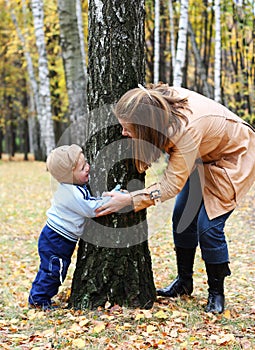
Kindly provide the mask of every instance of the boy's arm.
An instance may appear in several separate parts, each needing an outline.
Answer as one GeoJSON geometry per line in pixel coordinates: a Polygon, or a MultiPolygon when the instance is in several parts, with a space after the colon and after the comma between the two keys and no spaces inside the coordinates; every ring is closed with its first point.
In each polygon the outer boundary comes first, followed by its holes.
{"type": "MultiPolygon", "coordinates": [[[[96,209],[100,207],[109,201],[111,198],[110,196],[94,197],[92,197],[88,189],[86,188],[76,187],[76,190],[81,193],[76,193],[74,194],[78,197],[76,199],[76,203],[74,204],[74,208],[77,213],[86,217],[96,217],[96,209]]],[[[120,191],[120,185],[118,185],[111,191],[120,191]]]]}

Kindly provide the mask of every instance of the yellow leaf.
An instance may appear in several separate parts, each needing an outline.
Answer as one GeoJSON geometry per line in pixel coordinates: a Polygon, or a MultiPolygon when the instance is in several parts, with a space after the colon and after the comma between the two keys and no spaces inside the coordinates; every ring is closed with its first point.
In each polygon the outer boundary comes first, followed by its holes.
{"type": "Polygon", "coordinates": [[[75,323],[71,326],[70,331],[71,331],[75,333],[80,332],[81,332],[81,328],[80,325],[79,325],[76,323],[75,323]]]}
{"type": "Polygon", "coordinates": [[[188,339],[192,342],[196,340],[196,337],[192,336],[188,339]]]}
{"type": "Polygon", "coordinates": [[[223,314],[224,317],[228,319],[231,319],[231,315],[230,310],[225,310],[223,314]]]}
{"type": "Polygon", "coordinates": [[[72,342],[72,344],[73,346],[78,348],[83,349],[85,348],[85,343],[83,339],[74,339],[72,342]]]}
{"type": "Polygon", "coordinates": [[[146,318],[145,317],[144,314],[139,313],[139,314],[136,315],[135,319],[136,321],[142,319],[146,318]]]}
{"type": "Polygon", "coordinates": [[[29,310],[27,316],[28,314],[28,318],[29,320],[40,319],[45,318],[45,312],[43,311],[39,311],[35,309],[33,310],[29,310]]]}
{"type": "Polygon", "coordinates": [[[157,314],[156,312],[154,316],[161,319],[167,319],[168,317],[163,310],[158,311],[157,314]]]}
{"type": "Polygon", "coordinates": [[[124,323],[124,325],[119,327],[124,330],[131,329],[132,327],[133,326],[129,323],[124,323]]]}
{"type": "Polygon", "coordinates": [[[175,309],[172,313],[171,318],[176,318],[181,316],[181,312],[176,310],[175,309]]]}
{"type": "Polygon", "coordinates": [[[100,322],[94,327],[93,332],[94,333],[99,333],[104,330],[105,330],[105,326],[104,322],[100,322]]]}
{"type": "Polygon", "coordinates": [[[234,342],[235,340],[235,338],[233,334],[225,334],[224,336],[220,337],[216,340],[216,344],[221,345],[231,343],[229,342],[234,342]]]}
{"type": "Polygon", "coordinates": [[[148,334],[149,333],[153,333],[152,332],[157,330],[157,328],[156,327],[152,325],[148,325],[146,330],[148,334]]]}
{"type": "Polygon", "coordinates": [[[84,319],[79,322],[79,326],[82,327],[86,325],[90,322],[88,319],[84,319]]]}
{"type": "Polygon", "coordinates": [[[56,331],[54,328],[50,328],[52,329],[47,329],[42,332],[42,335],[45,337],[52,337],[56,331]]]}

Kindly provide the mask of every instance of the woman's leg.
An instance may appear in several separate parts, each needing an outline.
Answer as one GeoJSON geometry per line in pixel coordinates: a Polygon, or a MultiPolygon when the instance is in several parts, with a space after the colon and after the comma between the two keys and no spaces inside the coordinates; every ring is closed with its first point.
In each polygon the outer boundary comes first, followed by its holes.
{"type": "Polygon", "coordinates": [[[218,217],[210,221],[203,204],[202,206],[198,218],[198,223],[199,241],[203,260],[205,261],[206,268],[208,279],[209,291],[208,302],[205,310],[208,312],[222,313],[224,309],[224,303],[225,299],[224,292],[224,281],[225,277],[231,274],[228,264],[229,260],[228,248],[224,232],[225,223],[231,214],[232,211],[218,217]]]}
{"type": "Polygon", "coordinates": [[[176,198],[173,214],[173,233],[176,255],[178,276],[176,278],[167,288],[158,289],[157,292],[158,296],[174,297],[185,294],[190,295],[193,290],[193,281],[192,277],[193,273],[193,267],[196,248],[198,244],[197,225],[197,220],[202,201],[202,195],[199,177],[196,170],[190,177],[183,189],[176,198]]]}

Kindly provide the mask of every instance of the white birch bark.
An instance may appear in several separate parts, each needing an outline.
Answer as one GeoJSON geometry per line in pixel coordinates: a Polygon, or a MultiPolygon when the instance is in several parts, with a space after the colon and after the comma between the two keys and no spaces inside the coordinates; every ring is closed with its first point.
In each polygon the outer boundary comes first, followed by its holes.
{"type": "Polygon", "coordinates": [[[85,78],[87,75],[86,56],[85,51],[84,32],[84,31],[82,15],[82,11],[81,0],[76,0],[76,12],[77,18],[78,30],[80,42],[81,52],[83,67],[85,78]]]}
{"type": "Polygon", "coordinates": [[[174,29],[174,16],[172,0],[169,0],[168,6],[169,14],[170,32],[170,47],[172,62],[172,69],[174,72],[175,62],[175,53],[176,55],[175,46],[174,29]]]}
{"type": "Polygon", "coordinates": [[[43,5],[42,1],[38,0],[31,0],[31,4],[33,16],[36,41],[36,45],[38,50],[39,57],[38,61],[39,79],[39,95],[40,105],[41,111],[39,120],[42,144],[42,149],[44,150],[47,156],[55,146],[55,138],[54,133],[52,116],[51,109],[51,105],[50,86],[48,64],[47,57],[44,34],[44,16],[43,5]]]}
{"type": "Polygon", "coordinates": [[[220,102],[221,102],[221,18],[220,20],[221,15],[220,0],[215,0],[215,52],[214,73],[214,97],[215,101],[220,102]]]}
{"type": "Polygon", "coordinates": [[[185,62],[186,52],[187,39],[188,23],[188,10],[189,0],[181,0],[180,15],[178,34],[178,38],[176,56],[175,61],[174,74],[173,85],[176,86],[181,86],[182,82],[183,70],[185,62]]]}
{"type": "Polygon", "coordinates": [[[154,83],[158,83],[159,79],[159,71],[160,51],[160,0],[155,0],[155,10],[154,29],[154,83]]]}

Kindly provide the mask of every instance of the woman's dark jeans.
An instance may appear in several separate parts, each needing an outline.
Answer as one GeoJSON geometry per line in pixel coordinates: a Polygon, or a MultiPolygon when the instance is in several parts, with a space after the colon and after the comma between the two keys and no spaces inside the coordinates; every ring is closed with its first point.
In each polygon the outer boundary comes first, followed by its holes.
{"type": "Polygon", "coordinates": [[[225,222],[233,211],[233,210],[225,214],[211,220],[209,219],[204,205],[198,172],[194,171],[191,175],[181,192],[177,195],[172,218],[174,243],[176,247],[185,248],[195,248],[199,244],[201,249],[202,259],[208,264],[219,264],[229,262],[228,248],[224,232],[225,222]]]}

